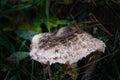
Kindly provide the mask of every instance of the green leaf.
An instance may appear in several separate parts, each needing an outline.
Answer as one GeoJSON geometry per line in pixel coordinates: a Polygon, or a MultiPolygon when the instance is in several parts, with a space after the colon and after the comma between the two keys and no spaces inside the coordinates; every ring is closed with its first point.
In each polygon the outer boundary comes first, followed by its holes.
{"type": "Polygon", "coordinates": [[[8,36],[7,36],[2,32],[0,30],[0,45],[6,47],[8,49],[10,53],[13,53],[15,50],[14,46],[9,40],[8,36]]]}
{"type": "Polygon", "coordinates": [[[50,17],[49,21],[49,25],[53,27],[57,27],[59,24],[63,25],[61,24],[66,24],[66,25],[70,24],[70,21],[64,20],[60,20],[56,18],[52,17],[50,17]]]}
{"type": "Polygon", "coordinates": [[[13,76],[12,74],[12,77],[6,80],[21,80],[20,73],[16,71],[16,74],[15,72],[13,76]]]}
{"type": "Polygon", "coordinates": [[[72,3],[72,0],[64,0],[64,3],[67,5],[72,3]]]}
{"type": "Polygon", "coordinates": [[[16,33],[19,37],[27,40],[31,40],[32,37],[36,34],[37,34],[37,32],[31,31],[19,30],[17,31],[16,32],[16,33]]]}
{"type": "Polygon", "coordinates": [[[1,0],[1,6],[2,6],[6,5],[8,0],[1,0]]]}
{"type": "Polygon", "coordinates": [[[39,17],[35,19],[32,23],[31,27],[32,29],[31,30],[38,32],[42,32],[42,30],[40,26],[43,22],[41,18],[40,20],[39,17]]]}
{"type": "Polygon", "coordinates": [[[9,61],[14,61],[12,62],[19,61],[20,61],[24,59],[29,56],[29,52],[16,52],[12,54],[6,59],[9,61]]]}
{"type": "Polygon", "coordinates": [[[50,0],[41,0],[40,12],[41,10],[41,13],[42,11],[41,16],[46,27],[48,32],[50,31],[49,22],[49,12],[50,0]]]}
{"type": "Polygon", "coordinates": [[[17,75],[16,74],[12,76],[9,80],[17,80],[17,75]]]}
{"type": "Polygon", "coordinates": [[[19,10],[28,8],[32,6],[32,4],[28,3],[30,4],[19,4],[15,6],[12,7],[13,10],[19,10]]]}

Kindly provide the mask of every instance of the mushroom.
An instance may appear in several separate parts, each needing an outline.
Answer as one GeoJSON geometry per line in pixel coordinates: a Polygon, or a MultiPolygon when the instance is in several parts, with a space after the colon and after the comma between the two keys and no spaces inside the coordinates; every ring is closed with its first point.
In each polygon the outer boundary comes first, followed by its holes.
{"type": "Polygon", "coordinates": [[[41,63],[46,64],[49,62],[50,65],[55,64],[53,63],[67,64],[71,65],[75,63],[76,63],[83,58],[84,58],[93,52],[97,51],[102,52],[104,52],[106,46],[104,42],[100,40],[93,37],[93,36],[86,32],[82,30],[75,27],[62,27],[64,28],[60,28],[57,32],[41,33],[36,35],[32,38],[30,54],[31,58],[41,63]]]}

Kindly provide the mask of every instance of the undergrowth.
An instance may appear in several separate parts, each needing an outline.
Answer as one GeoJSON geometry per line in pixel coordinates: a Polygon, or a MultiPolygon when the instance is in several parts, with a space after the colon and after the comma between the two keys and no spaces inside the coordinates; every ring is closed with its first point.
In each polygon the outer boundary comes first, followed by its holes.
{"type": "MultiPolygon", "coordinates": [[[[120,80],[120,23],[119,25],[120,17],[120,4],[119,0],[105,0],[101,1],[93,0],[75,0],[77,1],[71,0],[1,0],[0,3],[0,80],[46,80],[46,78],[44,74],[43,73],[43,65],[40,63],[33,60],[29,57],[30,47],[30,43],[32,38],[35,34],[47,32],[54,31],[64,26],[71,26],[75,25],[86,31],[90,33],[95,37],[105,42],[107,47],[106,48],[105,53],[101,54],[100,58],[96,60],[97,65],[96,66],[95,71],[91,77],[91,80],[120,80]]],[[[51,70],[52,76],[55,80],[71,80],[71,76],[63,74],[64,70],[62,64],[55,64],[51,66],[51,70]]],[[[90,63],[88,64],[82,63],[77,69],[82,71],[75,80],[81,80],[81,76],[84,72],[83,67],[84,69],[87,65],[91,65],[90,63]]]]}

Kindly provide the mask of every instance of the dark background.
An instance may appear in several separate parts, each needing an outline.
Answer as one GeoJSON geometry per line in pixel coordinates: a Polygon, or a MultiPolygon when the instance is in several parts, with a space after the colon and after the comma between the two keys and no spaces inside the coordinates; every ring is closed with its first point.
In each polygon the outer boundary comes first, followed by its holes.
{"type": "MultiPolygon", "coordinates": [[[[43,65],[35,61],[31,60],[29,56],[28,56],[30,49],[30,43],[32,36],[38,33],[42,33],[52,31],[54,31],[64,26],[71,26],[75,25],[86,31],[91,34],[95,37],[99,39],[100,39],[106,43],[106,50],[104,54],[101,54],[101,56],[96,63],[97,64],[95,70],[95,71],[91,77],[91,80],[120,80],[120,1],[118,0],[0,0],[0,80],[46,80],[46,78],[44,74],[43,73],[43,65]]],[[[55,80],[71,80],[71,76],[63,74],[63,65],[61,64],[55,64],[51,66],[52,71],[51,72],[54,79],[55,80]]],[[[85,65],[87,65],[85,59],[81,60],[83,61],[80,61],[78,69],[82,72],[79,73],[78,80],[79,80],[84,72],[84,68],[81,68],[85,65]]]]}

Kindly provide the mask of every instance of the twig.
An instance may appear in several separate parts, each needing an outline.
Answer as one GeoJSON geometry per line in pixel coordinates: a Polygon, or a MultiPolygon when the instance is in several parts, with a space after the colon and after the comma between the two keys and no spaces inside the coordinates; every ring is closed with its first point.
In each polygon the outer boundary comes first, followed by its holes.
{"type": "Polygon", "coordinates": [[[113,34],[109,32],[100,22],[91,12],[90,17],[91,15],[90,19],[93,21],[95,21],[100,25],[98,27],[102,30],[106,32],[107,34],[111,36],[113,34]]]}
{"type": "Polygon", "coordinates": [[[8,80],[7,79],[10,73],[10,71],[8,71],[4,79],[4,80],[8,80]]]}
{"type": "Polygon", "coordinates": [[[71,8],[70,11],[70,15],[73,10],[75,6],[79,1],[80,0],[77,0],[71,8]]]}
{"type": "Polygon", "coordinates": [[[95,70],[96,62],[96,60],[100,58],[100,52],[95,52],[98,54],[94,55],[93,55],[89,58],[88,63],[93,62],[92,65],[87,66],[85,70],[85,73],[81,80],[90,80],[91,77],[95,70]]]}
{"type": "Polygon", "coordinates": [[[48,65],[48,72],[50,80],[53,80],[52,77],[50,66],[49,61],[47,65],[48,65]]]}
{"type": "Polygon", "coordinates": [[[117,45],[117,44],[119,33],[117,29],[115,36],[114,44],[113,48],[115,51],[115,49],[117,45]]]}
{"type": "Polygon", "coordinates": [[[45,66],[44,70],[43,68],[44,74],[46,77],[46,78],[49,77],[49,80],[53,80],[51,72],[50,65],[48,61],[46,68],[45,66]]]}
{"type": "Polygon", "coordinates": [[[91,1],[94,6],[97,6],[95,0],[93,0],[91,1]]]}

